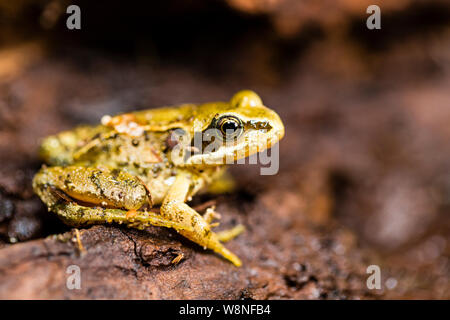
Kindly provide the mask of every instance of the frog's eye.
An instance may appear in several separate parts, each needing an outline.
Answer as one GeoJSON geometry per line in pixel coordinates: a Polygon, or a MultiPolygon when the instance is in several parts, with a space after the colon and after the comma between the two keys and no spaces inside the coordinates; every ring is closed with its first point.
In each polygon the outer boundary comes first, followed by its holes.
{"type": "Polygon", "coordinates": [[[225,116],[218,119],[217,123],[217,127],[221,132],[224,138],[228,140],[237,138],[242,134],[243,130],[243,126],[242,121],[238,118],[234,116],[225,116]]]}

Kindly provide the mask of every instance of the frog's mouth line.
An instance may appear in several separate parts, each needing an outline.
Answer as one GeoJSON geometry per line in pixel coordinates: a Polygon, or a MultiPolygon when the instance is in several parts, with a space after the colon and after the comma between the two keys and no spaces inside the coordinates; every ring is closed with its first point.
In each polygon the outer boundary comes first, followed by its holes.
{"type": "Polygon", "coordinates": [[[254,143],[249,143],[245,138],[231,145],[228,145],[222,141],[215,143],[215,144],[208,141],[206,151],[202,144],[202,150],[197,148],[191,152],[188,150],[184,156],[184,163],[191,165],[221,165],[232,164],[239,159],[246,158],[257,153],[271,148],[280,139],[271,137],[266,137],[263,139],[256,139],[254,143]]]}

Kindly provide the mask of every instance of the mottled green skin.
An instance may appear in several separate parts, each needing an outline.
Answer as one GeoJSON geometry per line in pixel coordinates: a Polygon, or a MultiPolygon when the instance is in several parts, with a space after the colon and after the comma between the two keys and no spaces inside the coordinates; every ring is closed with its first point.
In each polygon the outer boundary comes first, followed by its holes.
{"type": "Polygon", "coordinates": [[[190,104],[174,107],[134,112],[113,117],[105,116],[99,126],[84,126],[46,138],[41,145],[41,156],[47,164],[36,175],[33,181],[33,188],[50,210],[55,212],[67,223],[74,226],[96,223],[113,222],[124,223],[141,229],[150,224],[174,228],[190,239],[205,247],[215,250],[239,266],[240,260],[218,243],[220,239],[210,229],[209,222],[183,203],[199,191],[204,189],[222,176],[225,168],[224,157],[242,158],[268,147],[284,136],[284,127],[277,114],[263,105],[260,98],[252,91],[240,91],[228,102],[218,102],[199,105],[190,104]],[[242,136],[232,144],[225,145],[214,152],[190,154],[194,135],[210,127],[223,115],[237,117],[243,125],[242,136]],[[155,204],[162,204],[160,215],[145,210],[155,204]],[[184,140],[174,140],[174,130],[181,130],[188,138],[184,140]],[[261,127],[266,129],[261,136],[261,127]]]}
{"type": "MultiPolygon", "coordinates": [[[[77,194],[82,195],[84,187],[90,198],[102,199],[101,194],[105,192],[105,188],[113,188],[107,185],[102,187],[92,188],[98,178],[93,175],[76,175],[66,176],[74,167],[107,169],[113,172],[124,172],[140,179],[147,187],[150,193],[152,204],[160,204],[169,188],[173,183],[179,169],[168,156],[169,147],[167,142],[170,132],[155,132],[147,131],[141,136],[133,137],[123,133],[99,139],[98,143],[74,160],[73,154],[94,138],[100,127],[88,128],[84,127],[70,132],[63,132],[62,135],[74,134],[74,144],[62,145],[60,136],[49,137],[44,141],[42,149],[48,164],[62,169],[57,171],[52,171],[52,177],[41,178],[38,180],[62,180],[71,183],[64,183],[64,192],[70,193],[70,185],[76,185],[79,190],[77,194]],[[85,138],[80,141],[80,129],[85,138]],[[48,151],[48,145],[52,145],[52,150],[48,151]]],[[[182,168],[193,172],[193,187],[189,195],[190,196],[211,182],[213,178],[223,170],[225,166],[206,166],[200,169],[182,168]]],[[[144,202],[140,196],[136,196],[136,205],[123,205],[117,207],[128,209],[138,209],[144,202]]],[[[103,127],[100,131],[107,132],[114,132],[111,128],[103,127]]],[[[42,169],[38,175],[49,175],[48,170],[42,169]]],[[[139,192],[145,194],[145,189],[140,188],[139,192]]],[[[130,179],[127,184],[133,184],[134,180],[130,179]]],[[[115,181],[114,177],[107,176],[110,180],[115,181]]]]}

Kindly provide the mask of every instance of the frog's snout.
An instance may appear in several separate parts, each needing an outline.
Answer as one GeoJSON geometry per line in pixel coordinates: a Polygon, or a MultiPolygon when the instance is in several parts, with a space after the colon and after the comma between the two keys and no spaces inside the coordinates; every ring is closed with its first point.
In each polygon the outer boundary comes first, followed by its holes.
{"type": "Polygon", "coordinates": [[[239,109],[252,110],[254,111],[249,111],[250,117],[254,115],[258,115],[262,121],[267,120],[270,125],[272,129],[270,133],[270,142],[276,143],[284,137],[285,131],[283,123],[281,119],[277,113],[264,105],[262,100],[258,94],[253,91],[249,90],[242,90],[233,95],[230,101],[230,103],[233,107],[239,109]]]}
{"type": "Polygon", "coordinates": [[[278,114],[276,112],[272,111],[273,115],[273,124],[272,126],[274,131],[273,134],[276,138],[278,142],[280,140],[284,137],[285,133],[285,129],[282,121],[278,114]]]}

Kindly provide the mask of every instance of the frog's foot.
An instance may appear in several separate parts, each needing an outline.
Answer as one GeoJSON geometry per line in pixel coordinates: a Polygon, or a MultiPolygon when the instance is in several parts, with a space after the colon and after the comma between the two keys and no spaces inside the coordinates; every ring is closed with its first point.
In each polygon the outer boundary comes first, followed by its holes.
{"type": "Polygon", "coordinates": [[[215,206],[210,206],[212,207],[207,208],[203,217],[210,227],[211,228],[217,227],[219,224],[219,222],[213,223],[211,222],[215,219],[219,220],[221,217],[221,215],[215,211],[215,206]]]}
{"type": "MultiPolygon", "coordinates": [[[[245,231],[245,227],[240,224],[230,229],[224,230],[216,233],[218,240],[222,242],[226,242],[231,240],[238,236],[240,234],[245,231]]],[[[208,208],[207,208],[203,217],[207,223],[208,223],[210,228],[214,228],[218,226],[219,226],[219,222],[213,223],[211,222],[215,219],[220,219],[221,215],[215,211],[215,207],[214,205],[208,208]]]]}
{"type": "Polygon", "coordinates": [[[174,183],[169,190],[165,198],[161,207],[161,214],[166,218],[172,221],[175,221],[187,227],[189,226],[194,230],[180,230],[180,233],[187,238],[205,248],[211,249],[230,261],[237,266],[241,266],[242,263],[239,258],[223,246],[218,237],[211,229],[209,224],[200,214],[190,207],[184,202],[188,194],[192,180],[188,173],[181,172],[178,175],[174,183]]]}

